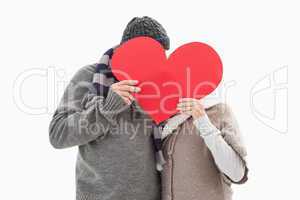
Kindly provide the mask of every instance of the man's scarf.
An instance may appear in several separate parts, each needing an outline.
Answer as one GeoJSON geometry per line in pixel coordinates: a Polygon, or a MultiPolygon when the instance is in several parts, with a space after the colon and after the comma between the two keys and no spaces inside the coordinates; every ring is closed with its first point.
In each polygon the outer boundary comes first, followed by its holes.
{"type": "Polygon", "coordinates": [[[114,50],[114,48],[110,48],[112,49],[107,50],[101,58],[99,62],[96,66],[96,71],[93,77],[93,84],[96,90],[97,95],[101,96],[106,97],[108,93],[110,85],[116,82],[117,82],[117,80],[113,74],[111,70],[110,63],[114,50]]]}
{"type": "MultiPolygon", "coordinates": [[[[107,95],[111,84],[118,82],[118,81],[111,71],[111,59],[113,55],[114,51],[114,48],[112,48],[107,51],[104,54],[101,58],[99,62],[96,66],[96,70],[93,77],[93,84],[96,90],[97,95],[102,96],[103,96],[105,99],[107,95]]],[[[152,136],[155,149],[156,163],[156,168],[158,171],[162,171],[163,167],[163,166],[166,162],[163,156],[162,149],[162,124],[158,126],[153,123],[153,132],[152,136]]]]}

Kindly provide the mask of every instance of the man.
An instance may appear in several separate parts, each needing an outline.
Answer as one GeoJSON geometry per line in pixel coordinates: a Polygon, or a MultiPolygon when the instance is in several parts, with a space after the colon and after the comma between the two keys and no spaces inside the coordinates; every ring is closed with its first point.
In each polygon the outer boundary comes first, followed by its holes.
{"type": "MultiPolygon", "coordinates": [[[[140,91],[136,80],[128,80],[111,83],[102,79],[109,77],[114,79],[112,74],[104,67],[110,65],[107,59],[111,58],[113,51],[109,50],[105,55],[99,64],[89,65],[79,70],[72,79],[65,91],[61,101],[56,111],[50,124],[49,133],[51,144],[56,148],[65,148],[75,146],[79,146],[76,169],[76,200],[97,200],[101,199],[114,200],[156,200],[160,199],[160,195],[161,187],[158,173],[156,169],[155,153],[151,136],[153,123],[151,119],[145,114],[133,100],[132,93],[140,91]],[[95,93],[95,86],[97,90],[95,93]]],[[[135,17],[128,24],[123,34],[121,43],[138,36],[148,36],[158,41],[166,50],[169,49],[169,39],[165,30],[157,21],[148,17],[139,18],[135,17]]]]}

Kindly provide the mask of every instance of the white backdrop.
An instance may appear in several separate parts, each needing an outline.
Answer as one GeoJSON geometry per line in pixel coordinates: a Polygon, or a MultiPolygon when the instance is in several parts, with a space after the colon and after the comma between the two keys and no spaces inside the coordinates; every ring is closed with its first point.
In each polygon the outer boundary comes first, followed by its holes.
{"type": "Polygon", "coordinates": [[[119,42],[124,28],[131,17],[149,15],[164,25],[171,39],[171,51],[185,42],[198,41],[206,42],[216,48],[222,58],[224,66],[224,82],[231,85],[228,91],[227,100],[235,112],[243,132],[249,153],[248,159],[250,171],[248,184],[234,187],[235,192],[234,199],[241,200],[264,199],[299,199],[298,184],[299,176],[299,131],[296,127],[298,100],[297,79],[299,64],[299,6],[293,1],[171,1],[66,1],[51,0],[43,1],[32,0],[24,1],[9,0],[0,2],[0,30],[1,110],[1,132],[0,147],[1,151],[0,180],[1,186],[0,193],[1,199],[75,199],[75,164],[76,148],[56,150],[50,146],[48,138],[48,126],[53,112],[66,84],[74,73],[82,66],[96,62],[105,50],[119,42]]]}

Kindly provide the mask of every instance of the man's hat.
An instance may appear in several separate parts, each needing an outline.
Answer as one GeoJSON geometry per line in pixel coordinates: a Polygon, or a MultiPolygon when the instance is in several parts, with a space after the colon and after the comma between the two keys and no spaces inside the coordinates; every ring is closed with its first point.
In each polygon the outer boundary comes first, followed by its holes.
{"type": "Polygon", "coordinates": [[[123,33],[121,44],[124,42],[136,37],[141,36],[147,36],[152,38],[159,42],[164,48],[164,49],[168,50],[170,46],[170,41],[165,29],[164,29],[162,25],[155,20],[147,16],[143,16],[145,17],[135,17],[128,23],[126,28],[123,33]]]}

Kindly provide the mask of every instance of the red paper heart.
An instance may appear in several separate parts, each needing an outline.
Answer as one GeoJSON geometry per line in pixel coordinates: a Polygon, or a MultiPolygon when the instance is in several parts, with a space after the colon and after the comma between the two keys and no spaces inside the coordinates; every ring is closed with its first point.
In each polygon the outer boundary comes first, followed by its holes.
{"type": "Polygon", "coordinates": [[[200,99],[212,92],[218,85],[222,78],[222,63],[220,58],[214,49],[206,44],[198,42],[193,42],[183,45],[175,50],[167,59],[165,52],[159,42],[149,37],[137,37],[126,42],[116,49],[113,55],[112,62],[112,71],[118,80],[124,80],[128,79],[139,80],[139,85],[141,88],[141,92],[134,95],[140,105],[152,118],[157,124],[165,120],[177,112],[176,108],[179,98],[183,98],[187,97],[200,99]]]}

